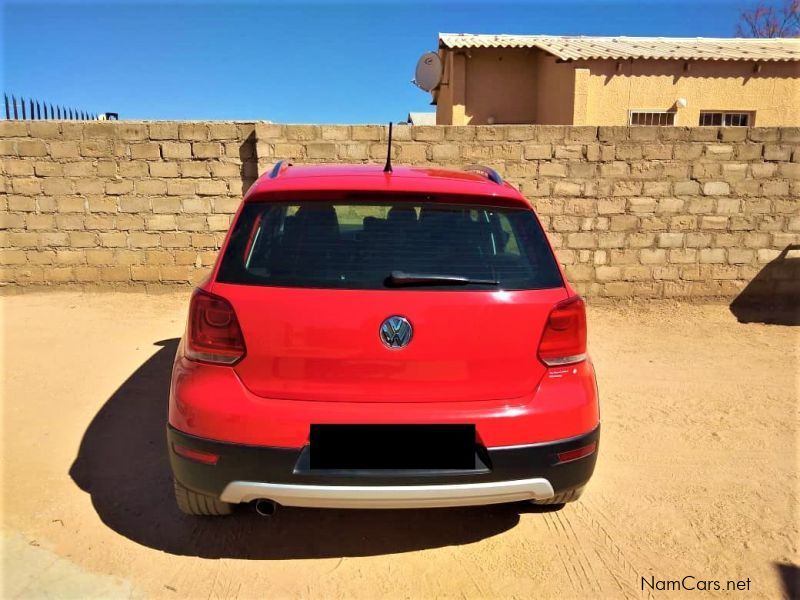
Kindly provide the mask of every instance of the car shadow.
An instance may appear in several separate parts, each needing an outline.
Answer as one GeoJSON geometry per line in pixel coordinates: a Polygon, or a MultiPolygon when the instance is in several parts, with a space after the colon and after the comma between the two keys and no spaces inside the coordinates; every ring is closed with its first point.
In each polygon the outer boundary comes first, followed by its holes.
{"type": "Polygon", "coordinates": [[[800,569],[797,565],[782,563],[776,563],[776,567],[779,573],[783,585],[785,597],[791,599],[795,599],[800,598],[800,569]]]}
{"type": "Polygon", "coordinates": [[[800,325],[800,245],[795,244],[788,246],[774,259],[765,266],[740,293],[729,306],[731,311],[740,323],[760,323],[796,326],[800,325]]]}
{"type": "Polygon", "coordinates": [[[90,494],[93,505],[103,523],[116,532],[140,544],[169,553],[210,558],[280,559],[368,556],[472,543],[508,530],[516,525],[522,512],[544,512],[548,509],[523,503],[464,508],[417,510],[321,510],[281,508],[274,518],[258,517],[250,506],[241,506],[232,517],[208,518],[186,516],[179,512],[174,501],[166,445],[166,427],[169,384],[172,364],[179,340],[169,339],[155,343],[160,349],[127,379],[106,402],[91,422],[82,439],[78,453],[69,474],[80,488],[90,494]]]}

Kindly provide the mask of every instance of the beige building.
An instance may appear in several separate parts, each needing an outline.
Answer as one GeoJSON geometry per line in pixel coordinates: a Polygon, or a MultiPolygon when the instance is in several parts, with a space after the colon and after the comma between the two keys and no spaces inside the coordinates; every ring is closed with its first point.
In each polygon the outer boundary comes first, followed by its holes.
{"type": "Polygon", "coordinates": [[[663,125],[800,126],[800,39],[576,37],[547,36],[440,34],[438,52],[443,64],[441,84],[432,92],[437,124],[506,124],[517,123],[595,125],[663,125]]]}

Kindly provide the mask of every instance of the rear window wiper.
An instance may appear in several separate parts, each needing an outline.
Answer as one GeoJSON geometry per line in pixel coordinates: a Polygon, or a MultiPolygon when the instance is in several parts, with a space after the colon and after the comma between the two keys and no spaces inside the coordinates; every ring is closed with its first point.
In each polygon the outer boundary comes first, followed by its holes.
{"type": "Polygon", "coordinates": [[[387,284],[394,286],[415,286],[438,285],[468,285],[472,284],[485,285],[499,285],[498,280],[486,279],[475,279],[459,275],[443,274],[413,273],[409,273],[401,271],[393,271],[387,279],[387,284]]]}

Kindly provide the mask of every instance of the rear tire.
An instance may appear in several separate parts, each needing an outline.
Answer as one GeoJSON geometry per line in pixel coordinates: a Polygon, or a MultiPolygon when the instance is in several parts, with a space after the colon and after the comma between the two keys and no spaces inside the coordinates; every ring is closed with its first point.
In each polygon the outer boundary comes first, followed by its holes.
{"type": "Polygon", "coordinates": [[[179,509],[183,513],[196,516],[222,516],[231,514],[233,506],[229,503],[223,502],[215,497],[198,493],[188,489],[177,481],[174,481],[174,489],[176,501],[179,509]]]}
{"type": "Polygon", "coordinates": [[[551,506],[559,505],[563,506],[564,504],[578,500],[582,494],[584,488],[578,488],[568,491],[555,494],[553,497],[546,499],[535,499],[530,502],[536,505],[551,506]]]}

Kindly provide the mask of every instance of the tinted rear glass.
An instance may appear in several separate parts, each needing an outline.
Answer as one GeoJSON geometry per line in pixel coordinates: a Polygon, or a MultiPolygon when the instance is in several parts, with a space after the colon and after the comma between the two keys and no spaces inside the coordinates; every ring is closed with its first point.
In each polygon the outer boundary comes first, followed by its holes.
{"type": "Polygon", "coordinates": [[[446,275],[493,281],[498,285],[482,283],[464,285],[444,284],[425,287],[432,290],[475,289],[535,289],[560,287],[562,283],[554,258],[536,218],[530,210],[404,201],[395,203],[331,202],[316,201],[252,203],[245,206],[236,223],[218,274],[218,282],[287,287],[361,289],[383,289],[392,287],[389,277],[393,271],[429,275],[446,275]]]}

